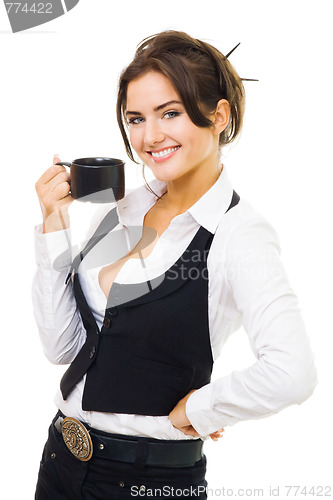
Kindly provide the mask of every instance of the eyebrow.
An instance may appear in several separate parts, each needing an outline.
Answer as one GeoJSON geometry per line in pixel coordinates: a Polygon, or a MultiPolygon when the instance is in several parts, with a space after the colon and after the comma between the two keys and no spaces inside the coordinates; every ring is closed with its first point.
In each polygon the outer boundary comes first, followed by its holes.
{"type": "MultiPolygon", "coordinates": [[[[180,101],[175,100],[171,100],[156,107],[154,109],[155,112],[160,110],[172,104],[182,104],[182,102],[180,101]]],[[[126,111],[126,115],[130,115],[128,114],[135,115],[141,115],[142,113],[135,111],[126,111]]]]}

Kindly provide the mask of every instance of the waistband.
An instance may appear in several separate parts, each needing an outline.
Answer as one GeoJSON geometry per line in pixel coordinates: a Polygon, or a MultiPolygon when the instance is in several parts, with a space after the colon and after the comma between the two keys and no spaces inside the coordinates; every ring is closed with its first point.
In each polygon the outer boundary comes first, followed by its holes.
{"type": "Polygon", "coordinates": [[[85,461],[89,460],[93,457],[98,457],[122,462],[140,464],[145,464],[149,466],[168,467],[191,467],[203,457],[203,442],[200,438],[191,440],[161,440],[153,438],[123,435],[109,433],[92,428],[88,424],[66,416],[59,410],[52,422],[55,428],[62,435],[66,445],[73,455],[80,460],[85,461]]]}

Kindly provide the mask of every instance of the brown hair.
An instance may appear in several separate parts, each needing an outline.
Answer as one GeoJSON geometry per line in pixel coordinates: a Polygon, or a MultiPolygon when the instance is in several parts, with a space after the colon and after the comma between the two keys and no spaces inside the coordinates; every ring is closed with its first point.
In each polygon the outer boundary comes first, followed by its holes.
{"type": "Polygon", "coordinates": [[[177,91],[192,122],[199,127],[209,127],[213,124],[206,115],[215,111],[219,99],[225,99],[229,102],[231,113],[229,123],[225,130],[220,134],[219,142],[220,146],[231,143],[237,136],[242,128],[245,99],[245,92],[241,79],[226,57],[212,45],[194,38],[183,32],[170,30],[154,35],[143,40],[137,48],[134,59],[122,73],[119,80],[117,104],[117,120],[129,158],[135,162],[125,127],[126,121],[127,89],[130,82],[149,71],[157,71],[168,77],[177,91]]]}

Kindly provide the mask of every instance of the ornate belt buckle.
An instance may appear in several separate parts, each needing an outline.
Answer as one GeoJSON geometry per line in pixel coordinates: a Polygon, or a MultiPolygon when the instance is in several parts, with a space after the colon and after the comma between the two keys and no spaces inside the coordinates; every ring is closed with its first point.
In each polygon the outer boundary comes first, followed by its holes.
{"type": "Polygon", "coordinates": [[[67,447],[74,456],[78,459],[82,461],[87,461],[91,458],[93,451],[93,446],[92,441],[90,435],[88,431],[82,423],[74,418],[70,417],[65,417],[62,423],[62,435],[65,443],[67,447]]]}

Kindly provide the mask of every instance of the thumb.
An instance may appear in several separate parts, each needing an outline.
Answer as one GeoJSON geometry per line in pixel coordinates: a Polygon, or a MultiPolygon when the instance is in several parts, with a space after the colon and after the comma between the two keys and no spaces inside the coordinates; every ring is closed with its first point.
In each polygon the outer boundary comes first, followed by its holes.
{"type": "Polygon", "coordinates": [[[56,152],[56,154],[54,154],[53,159],[53,165],[54,165],[59,162],[61,161],[59,156],[56,152]]]}

